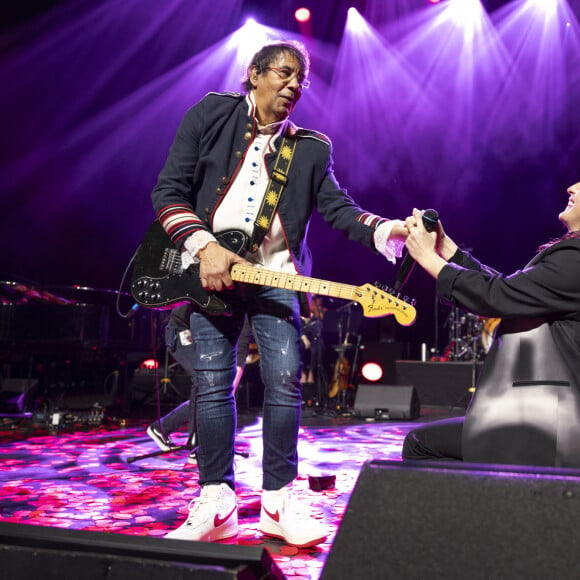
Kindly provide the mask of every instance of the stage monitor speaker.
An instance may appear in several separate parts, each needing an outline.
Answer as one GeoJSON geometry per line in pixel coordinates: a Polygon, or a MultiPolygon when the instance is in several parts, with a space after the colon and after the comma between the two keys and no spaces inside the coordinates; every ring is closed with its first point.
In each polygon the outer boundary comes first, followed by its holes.
{"type": "Polygon", "coordinates": [[[394,578],[398,580],[432,578],[437,579],[517,579],[580,578],[579,542],[575,530],[580,520],[580,470],[570,470],[440,462],[371,461],[363,466],[321,576],[321,580],[381,579],[394,578]]]}
{"type": "Polygon", "coordinates": [[[357,389],[354,406],[354,415],[362,418],[385,419],[416,419],[420,413],[420,401],[414,386],[400,385],[368,384],[360,384],[357,389]]]}
{"type": "Polygon", "coordinates": [[[3,578],[14,580],[28,580],[34,578],[45,580],[61,580],[68,577],[81,577],[87,580],[181,580],[189,579],[202,580],[225,579],[256,580],[260,579],[284,580],[283,574],[266,549],[253,546],[244,546],[154,538],[99,532],[79,531],[11,523],[0,523],[0,569],[3,578]]]}

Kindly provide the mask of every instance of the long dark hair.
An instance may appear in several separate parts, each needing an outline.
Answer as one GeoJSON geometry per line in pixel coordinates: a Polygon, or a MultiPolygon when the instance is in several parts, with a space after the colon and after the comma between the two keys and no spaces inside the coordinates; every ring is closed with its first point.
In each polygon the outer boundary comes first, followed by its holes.
{"type": "Polygon", "coordinates": [[[572,239],[580,238],[580,230],[576,231],[568,232],[562,236],[558,238],[552,240],[540,246],[537,251],[538,253],[541,252],[555,244],[565,240],[572,239]]]}

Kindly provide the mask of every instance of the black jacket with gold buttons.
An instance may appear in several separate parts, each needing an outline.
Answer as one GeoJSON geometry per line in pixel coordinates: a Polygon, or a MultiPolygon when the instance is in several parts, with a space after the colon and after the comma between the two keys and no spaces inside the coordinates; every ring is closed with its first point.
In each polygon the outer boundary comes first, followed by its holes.
{"type": "MultiPolygon", "coordinates": [[[[216,209],[224,200],[257,130],[257,120],[250,114],[247,100],[244,95],[229,93],[209,93],[186,113],[180,124],[166,161],[152,194],[153,206],[161,223],[179,248],[189,235],[201,229],[212,231],[212,222],[216,209]],[[171,220],[171,215],[180,215],[180,220],[171,220]]],[[[300,274],[309,275],[311,270],[310,254],[305,238],[312,213],[315,207],[331,227],[342,231],[352,240],[374,249],[372,235],[376,227],[385,220],[361,209],[338,183],[333,173],[332,144],[326,136],[316,132],[299,128],[288,121],[285,135],[298,140],[285,188],[277,209],[291,255],[300,274]]],[[[272,171],[276,153],[266,155],[266,166],[270,176],[272,171]]]]}

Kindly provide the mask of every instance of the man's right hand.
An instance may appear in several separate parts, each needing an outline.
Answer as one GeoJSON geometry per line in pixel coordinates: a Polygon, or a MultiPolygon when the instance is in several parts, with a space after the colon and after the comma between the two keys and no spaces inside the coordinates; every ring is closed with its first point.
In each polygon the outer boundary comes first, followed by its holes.
{"type": "Polygon", "coordinates": [[[197,255],[200,261],[200,279],[203,288],[210,291],[220,291],[226,289],[232,289],[234,284],[230,274],[230,269],[233,264],[240,263],[249,263],[243,258],[225,248],[216,242],[209,242],[204,248],[199,251],[197,255]]]}
{"type": "Polygon", "coordinates": [[[389,239],[399,241],[404,243],[408,235],[408,230],[403,222],[398,221],[400,220],[393,220],[393,224],[391,232],[389,239]]]}

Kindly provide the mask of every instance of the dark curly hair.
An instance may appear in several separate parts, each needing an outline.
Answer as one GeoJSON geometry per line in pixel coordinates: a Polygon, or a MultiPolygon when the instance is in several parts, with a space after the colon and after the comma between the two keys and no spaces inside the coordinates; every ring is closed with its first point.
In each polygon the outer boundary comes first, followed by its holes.
{"type": "Polygon", "coordinates": [[[252,89],[252,85],[250,81],[251,68],[256,67],[259,73],[264,72],[268,66],[272,64],[282,53],[289,53],[295,57],[298,61],[300,66],[300,72],[304,77],[308,76],[310,65],[309,55],[304,45],[297,41],[292,40],[272,43],[264,46],[254,55],[247,69],[246,78],[242,84],[243,90],[248,94],[252,89]]]}

